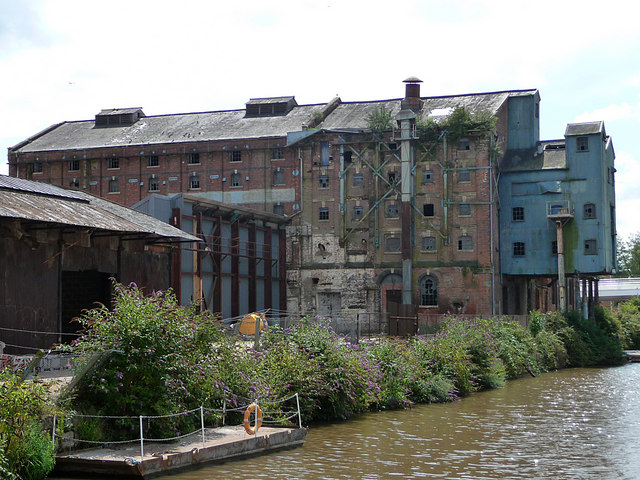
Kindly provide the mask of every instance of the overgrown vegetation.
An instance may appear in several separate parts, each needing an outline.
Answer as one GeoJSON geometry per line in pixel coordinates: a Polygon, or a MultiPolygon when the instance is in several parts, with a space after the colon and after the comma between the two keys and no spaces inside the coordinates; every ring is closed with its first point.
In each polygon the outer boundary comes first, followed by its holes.
{"type": "Polygon", "coordinates": [[[55,461],[53,444],[50,434],[44,430],[41,419],[48,417],[53,411],[53,405],[47,387],[40,382],[24,381],[12,371],[7,370],[0,372],[0,478],[7,480],[37,480],[45,478],[54,467],[55,461]]]}
{"type": "Polygon", "coordinates": [[[394,120],[392,113],[384,105],[375,108],[370,114],[366,116],[365,120],[369,128],[375,135],[381,136],[385,132],[390,130],[393,128],[394,120]]]}
{"type": "MultiPolygon", "coordinates": [[[[418,336],[405,339],[379,338],[355,345],[335,334],[326,318],[305,318],[288,330],[272,326],[263,333],[260,352],[241,345],[225,332],[216,316],[179,306],[172,292],[158,292],[145,297],[137,287],[116,285],[112,310],[102,307],[86,313],[82,321],[87,331],[74,348],[89,359],[72,393],[69,408],[77,413],[114,416],[167,415],[204,406],[211,411],[222,407],[222,398],[238,405],[257,398],[264,406],[298,392],[304,423],[340,419],[373,409],[403,408],[414,403],[446,402],[482,389],[499,388],[509,379],[570,366],[615,365],[622,361],[621,348],[636,348],[640,339],[640,300],[629,302],[613,311],[598,309],[594,320],[585,320],[575,313],[532,313],[529,330],[518,323],[497,318],[448,317],[435,336],[418,336]],[[96,352],[108,352],[96,358],[96,352]]],[[[0,472],[5,479],[40,479],[53,465],[52,441],[39,420],[48,413],[51,404],[40,383],[21,383],[15,376],[4,373],[0,385],[0,472]]],[[[107,424],[102,419],[84,418],[73,426],[78,437],[99,442],[136,437],[138,424],[122,418],[107,424]]],[[[199,428],[198,420],[181,415],[144,427],[150,436],[172,436],[199,428]]],[[[208,415],[208,424],[216,423],[216,416],[208,415]]]]}

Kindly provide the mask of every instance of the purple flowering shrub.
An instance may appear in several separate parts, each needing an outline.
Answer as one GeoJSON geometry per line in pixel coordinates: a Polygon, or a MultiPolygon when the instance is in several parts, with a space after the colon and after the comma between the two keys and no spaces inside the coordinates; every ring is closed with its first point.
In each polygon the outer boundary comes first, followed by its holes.
{"type": "MultiPolygon", "coordinates": [[[[81,376],[74,395],[73,406],[78,412],[110,416],[161,415],[187,410],[201,405],[204,397],[211,395],[208,379],[211,368],[210,358],[216,348],[223,349],[228,341],[216,316],[180,306],[172,291],[156,292],[146,297],[135,285],[125,286],[115,283],[112,310],[103,306],[86,312],[80,320],[86,332],[74,345],[76,352],[82,352],[89,356],[98,352],[108,352],[103,361],[88,369],[81,376]]],[[[183,428],[184,419],[177,416],[173,422],[166,422],[159,433],[166,434],[166,428],[174,432],[183,428]]],[[[119,422],[122,429],[131,428],[126,422],[119,422]]]]}

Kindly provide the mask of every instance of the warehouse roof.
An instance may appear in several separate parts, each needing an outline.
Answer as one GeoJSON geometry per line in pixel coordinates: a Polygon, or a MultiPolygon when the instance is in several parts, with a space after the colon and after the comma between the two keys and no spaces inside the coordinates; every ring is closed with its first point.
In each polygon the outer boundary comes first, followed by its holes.
{"type": "MultiPolygon", "coordinates": [[[[401,99],[359,102],[342,102],[335,99],[325,104],[297,105],[292,97],[277,97],[291,102],[292,107],[285,115],[248,117],[245,109],[150,116],[142,116],[131,125],[113,126],[106,128],[96,128],[95,120],[61,122],[48,128],[13,147],[11,151],[21,153],[66,150],[82,150],[96,148],[120,146],[141,146],[219,140],[236,140],[273,137],[286,137],[288,133],[303,131],[306,125],[313,124],[315,128],[330,129],[367,129],[367,116],[382,105],[394,115],[401,110],[401,99]],[[316,121],[319,116],[324,118],[321,122],[316,121]]],[[[453,96],[423,97],[422,115],[434,117],[444,116],[458,106],[463,106],[472,111],[486,110],[494,112],[511,96],[534,95],[538,90],[515,90],[496,92],[469,94],[453,96]]],[[[246,105],[259,103],[261,99],[251,99],[246,105]]]]}
{"type": "Polygon", "coordinates": [[[52,185],[0,175],[0,221],[8,220],[16,220],[45,223],[57,227],[70,226],[119,235],[130,235],[163,239],[165,241],[177,240],[200,241],[197,237],[184,232],[150,216],[80,191],[71,191],[52,185]]]}

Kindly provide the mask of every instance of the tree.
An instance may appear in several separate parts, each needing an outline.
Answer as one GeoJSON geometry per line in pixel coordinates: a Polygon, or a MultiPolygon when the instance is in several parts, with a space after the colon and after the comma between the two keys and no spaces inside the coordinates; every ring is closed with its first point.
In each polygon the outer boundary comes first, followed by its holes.
{"type": "Polygon", "coordinates": [[[622,277],[640,277],[640,232],[633,233],[627,241],[618,237],[617,244],[617,255],[618,271],[617,276],[622,277]]]}

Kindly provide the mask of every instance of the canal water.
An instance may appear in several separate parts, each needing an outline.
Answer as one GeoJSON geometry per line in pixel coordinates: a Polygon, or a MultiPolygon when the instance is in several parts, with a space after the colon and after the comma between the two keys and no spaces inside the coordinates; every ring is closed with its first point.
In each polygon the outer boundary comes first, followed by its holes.
{"type": "Polygon", "coordinates": [[[408,410],[366,414],[347,422],[313,426],[309,431],[304,447],[244,460],[206,467],[169,476],[169,480],[258,479],[420,479],[424,478],[467,479],[594,479],[602,480],[640,479],[640,364],[631,364],[620,367],[604,369],[572,369],[511,381],[502,389],[478,393],[450,404],[420,405],[408,410]]]}

